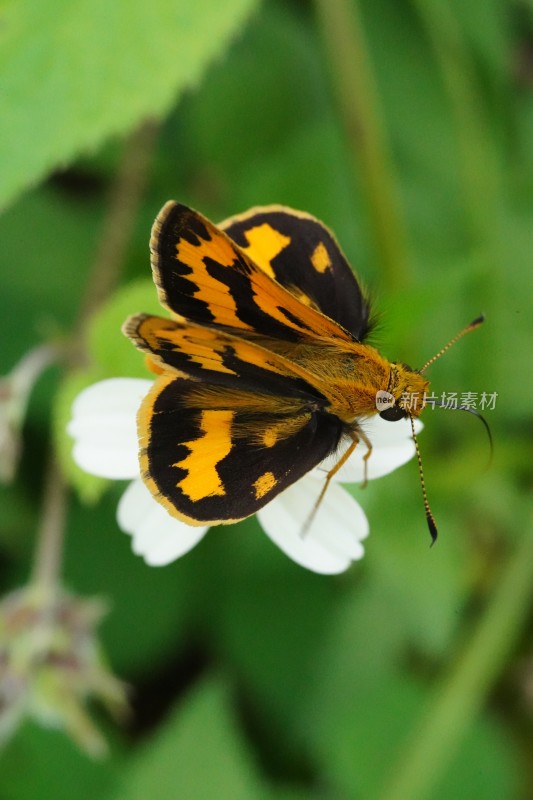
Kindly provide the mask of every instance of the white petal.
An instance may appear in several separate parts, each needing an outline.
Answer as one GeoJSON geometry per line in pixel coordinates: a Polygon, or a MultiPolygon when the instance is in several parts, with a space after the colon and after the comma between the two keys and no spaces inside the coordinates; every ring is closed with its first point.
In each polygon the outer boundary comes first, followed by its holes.
{"type": "Polygon", "coordinates": [[[135,416],[140,402],[152,386],[152,381],[143,379],[131,378],[110,378],[92,385],[81,391],[74,401],[72,409],[74,419],[79,414],[90,414],[113,411],[135,416]]]}
{"type": "Polygon", "coordinates": [[[114,378],[97,383],[82,391],[75,400],[72,407],[72,418],[67,427],[68,433],[74,438],[73,456],[75,461],[86,471],[99,476],[115,479],[126,479],[135,477],[139,474],[136,416],[142,400],[152,385],[151,381],[138,379],[122,378],[114,378]]]}
{"type": "MultiPolygon", "coordinates": [[[[414,441],[406,441],[401,444],[389,447],[374,447],[367,463],[368,472],[367,476],[370,481],[388,474],[401,466],[411,459],[415,453],[414,441]]],[[[333,482],[356,483],[364,481],[365,473],[364,456],[367,450],[362,443],[356,449],[352,455],[333,477],[333,482]]],[[[313,472],[313,477],[324,476],[326,472],[334,467],[339,458],[338,454],[327,457],[313,472]]]]}
{"type": "Polygon", "coordinates": [[[122,444],[118,447],[112,444],[98,443],[91,444],[85,443],[76,443],[73,448],[72,453],[75,462],[86,472],[101,477],[115,480],[135,478],[139,473],[138,450],[137,445],[126,448],[122,444]]]}
{"type": "MultiPolygon", "coordinates": [[[[382,445],[390,446],[403,440],[412,438],[411,423],[409,419],[402,419],[391,422],[383,419],[377,414],[360,421],[361,428],[375,447],[382,445]]],[[[415,431],[417,435],[423,428],[423,423],[418,419],[414,420],[415,431]]]]}
{"type": "MultiPolygon", "coordinates": [[[[378,478],[388,474],[403,465],[415,455],[415,448],[409,419],[392,422],[388,422],[376,416],[363,421],[361,425],[373,446],[372,452],[367,462],[367,476],[369,480],[378,478]]],[[[333,477],[333,481],[346,483],[361,482],[365,479],[364,457],[367,452],[366,446],[362,440],[348,460],[333,477]]],[[[347,440],[335,453],[327,457],[311,474],[315,477],[321,477],[335,466],[341,456],[351,443],[347,440]]],[[[418,420],[414,420],[416,434],[422,430],[423,424],[418,420]]]]}
{"type": "Polygon", "coordinates": [[[132,536],[132,548],[137,555],[141,555],[149,566],[163,566],[179,558],[195,546],[203,537],[208,529],[206,526],[190,526],[171,516],[154,498],[140,478],[130,484],[122,496],[117,511],[117,520],[121,529],[132,536]]]}
{"type": "Polygon", "coordinates": [[[368,522],[360,506],[341,486],[331,484],[314,518],[309,530],[302,534],[306,522],[320,493],[322,483],[306,475],[258,512],[257,516],[264,530],[283,552],[299,564],[317,573],[334,574],[345,571],[353,561],[362,558],[364,551],[361,541],[368,535],[368,522]]]}

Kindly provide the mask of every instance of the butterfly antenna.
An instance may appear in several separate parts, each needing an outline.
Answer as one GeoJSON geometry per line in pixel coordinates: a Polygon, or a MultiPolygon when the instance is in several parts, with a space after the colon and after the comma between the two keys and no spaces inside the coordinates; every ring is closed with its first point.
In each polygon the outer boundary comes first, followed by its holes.
{"type": "Polygon", "coordinates": [[[453,345],[461,338],[481,325],[485,320],[485,316],[482,314],[474,320],[455,336],[417,372],[422,373],[438,359],[453,345]]]}
{"type": "Polygon", "coordinates": [[[490,452],[489,458],[489,462],[488,466],[490,466],[492,462],[494,449],[492,434],[488,423],[484,417],[475,409],[469,407],[461,406],[458,410],[466,411],[479,419],[483,425],[487,434],[489,442],[490,452]]]}
{"type": "Polygon", "coordinates": [[[437,538],[438,532],[434,516],[429,505],[423,472],[422,461],[419,447],[415,431],[413,415],[409,414],[409,416],[418,464],[424,507],[428,526],[433,545],[437,538]]]}

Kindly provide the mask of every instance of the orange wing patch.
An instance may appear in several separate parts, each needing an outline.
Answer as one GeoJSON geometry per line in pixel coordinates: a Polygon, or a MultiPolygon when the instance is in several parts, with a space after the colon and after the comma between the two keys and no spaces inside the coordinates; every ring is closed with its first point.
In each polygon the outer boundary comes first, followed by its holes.
{"type": "Polygon", "coordinates": [[[362,289],[332,232],[321,222],[307,213],[279,205],[255,207],[246,212],[233,216],[221,223],[221,227],[247,254],[251,259],[289,291],[302,303],[326,315],[352,334],[360,342],[365,339],[371,326],[369,318],[369,304],[362,289]],[[266,238],[264,246],[261,234],[266,238]],[[277,253],[276,243],[281,247],[277,253]]]}
{"type": "Polygon", "coordinates": [[[290,243],[291,239],[277,231],[268,224],[264,223],[246,231],[245,236],[248,242],[248,246],[242,248],[259,267],[272,278],[275,279],[275,275],[271,263],[290,243]]]}
{"type": "Polygon", "coordinates": [[[182,443],[191,451],[183,460],[172,465],[186,471],[186,475],[176,486],[194,502],[210,496],[220,496],[225,494],[225,490],[216,468],[217,464],[230,453],[232,448],[231,437],[231,427],[234,415],[232,411],[226,410],[203,410],[201,414],[199,426],[201,433],[196,439],[182,443]]]}
{"type": "Polygon", "coordinates": [[[275,476],[272,472],[269,471],[262,474],[253,484],[257,500],[260,499],[276,486],[277,480],[275,476]]]}
{"type": "Polygon", "coordinates": [[[323,242],[319,242],[315,249],[311,255],[311,262],[313,266],[319,273],[324,273],[327,269],[331,269],[332,265],[331,259],[323,242]]]}
{"type": "Polygon", "coordinates": [[[213,316],[213,322],[220,325],[235,327],[244,327],[237,314],[237,303],[224,285],[214,278],[210,274],[205,268],[205,258],[213,259],[220,265],[228,268],[236,266],[235,251],[228,240],[219,236],[207,241],[200,239],[196,245],[181,237],[176,245],[176,259],[192,269],[193,274],[202,271],[202,282],[193,293],[194,298],[208,306],[213,316]]]}

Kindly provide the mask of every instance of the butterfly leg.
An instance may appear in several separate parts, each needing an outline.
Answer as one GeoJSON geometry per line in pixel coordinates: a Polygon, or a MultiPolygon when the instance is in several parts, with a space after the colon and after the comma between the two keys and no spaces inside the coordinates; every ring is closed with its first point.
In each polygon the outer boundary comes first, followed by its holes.
{"type": "MultiPolygon", "coordinates": [[[[364,458],[367,459],[372,449],[371,445],[367,437],[363,435],[361,437],[361,431],[350,431],[349,434],[352,439],[352,442],[330,471],[327,473],[325,481],[319,496],[312,509],[302,529],[301,536],[303,539],[308,532],[314,519],[320,505],[325,495],[331,480],[346,462],[354,451],[361,438],[369,449],[364,458]]],[[[366,471],[366,459],[365,461],[365,473],[366,471]]]]}
{"type": "Polygon", "coordinates": [[[363,431],[358,430],[358,435],[359,437],[367,447],[367,451],[363,457],[364,465],[364,475],[363,482],[360,488],[366,488],[368,481],[368,461],[372,453],[373,448],[371,442],[363,431]]]}

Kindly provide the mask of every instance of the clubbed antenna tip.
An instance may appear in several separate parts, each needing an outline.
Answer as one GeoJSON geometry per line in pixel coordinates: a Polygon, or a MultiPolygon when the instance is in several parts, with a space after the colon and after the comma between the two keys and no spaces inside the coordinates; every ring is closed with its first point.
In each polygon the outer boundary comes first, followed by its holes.
{"type": "Polygon", "coordinates": [[[428,525],[429,531],[431,538],[431,547],[434,545],[438,537],[438,532],[436,524],[433,516],[430,511],[429,513],[426,512],[427,523],[428,525]]]}
{"type": "Polygon", "coordinates": [[[468,327],[471,330],[475,328],[484,323],[485,319],[485,316],[482,312],[476,319],[472,321],[468,327]]]}
{"type": "Polygon", "coordinates": [[[465,335],[475,329],[485,321],[485,314],[481,314],[455,336],[434,356],[426,362],[422,368],[418,370],[421,374],[432,364],[438,359],[454,344],[465,335]]]}

